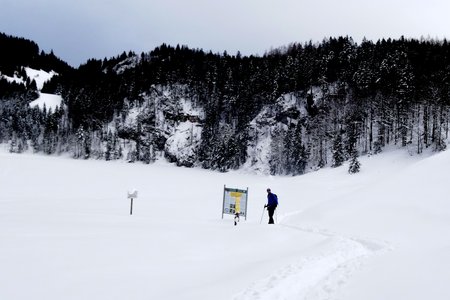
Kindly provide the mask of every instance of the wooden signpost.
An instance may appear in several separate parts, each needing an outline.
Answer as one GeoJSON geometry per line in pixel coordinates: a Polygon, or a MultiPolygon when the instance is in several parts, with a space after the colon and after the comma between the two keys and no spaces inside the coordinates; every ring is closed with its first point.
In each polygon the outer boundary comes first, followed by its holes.
{"type": "Polygon", "coordinates": [[[133,192],[128,192],[128,198],[131,199],[130,208],[130,215],[132,215],[133,211],[133,199],[138,197],[138,191],[136,190],[131,191],[133,192]]]}

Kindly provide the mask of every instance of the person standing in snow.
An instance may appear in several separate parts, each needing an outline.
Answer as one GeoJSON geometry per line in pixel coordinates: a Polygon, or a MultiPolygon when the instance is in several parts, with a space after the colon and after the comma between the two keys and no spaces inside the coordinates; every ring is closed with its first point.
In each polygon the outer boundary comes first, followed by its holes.
{"type": "Polygon", "coordinates": [[[277,195],[273,193],[272,193],[270,188],[268,188],[267,191],[268,195],[267,196],[268,201],[265,207],[268,211],[269,220],[269,224],[274,224],[274,220],[273,217],[276,207],[277,209],[278,202],[277,195]]]}

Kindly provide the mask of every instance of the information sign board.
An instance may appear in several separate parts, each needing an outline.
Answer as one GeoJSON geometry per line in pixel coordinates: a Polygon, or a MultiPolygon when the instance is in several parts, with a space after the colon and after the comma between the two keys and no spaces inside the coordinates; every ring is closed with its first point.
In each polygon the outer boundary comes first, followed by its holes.
{"type": "Polygon", "coordinates": [[[224,185],[223,207],[222,214],[222,219],[224,214],[229,214],[237,216],[242,216],[247,218],[247,212],[248,192],[248,188],[245,190],[232,188],[228,188],[224,185]]]}

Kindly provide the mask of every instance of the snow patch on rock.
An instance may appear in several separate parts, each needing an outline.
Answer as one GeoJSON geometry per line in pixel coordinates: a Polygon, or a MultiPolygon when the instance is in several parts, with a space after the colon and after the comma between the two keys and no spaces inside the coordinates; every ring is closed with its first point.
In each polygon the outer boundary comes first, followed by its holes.
{"type": "Polygon", "coordinates": [[[165,147],[165,154],[168,159],[172,162],[176,162],[177,165],[182,166],[192,167],[197,159],[197,149],[200,144],[201,140],[201,129],[200,124],[187,121],[185,122],[181,122],[175,129],[174,133],[167,139],[165,147]]]}

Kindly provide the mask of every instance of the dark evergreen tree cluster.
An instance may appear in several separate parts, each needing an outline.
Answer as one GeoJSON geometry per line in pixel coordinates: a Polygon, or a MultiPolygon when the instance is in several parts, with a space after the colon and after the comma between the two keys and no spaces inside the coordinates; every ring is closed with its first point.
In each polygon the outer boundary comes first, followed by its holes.
{"type": "MultiPolygon", "coordinates": [[[[26,106],[32,88],[13,84],[0,79],[0,138],[4,142],[20,141],[25,145],[27,140],[37,145],[35,150],[50,153],[57,151],[73,151],[76,157],[96,157],[108,160],[123,157],[121,140],[133,141],[136,145],[134,152],[128,154],[131,161],[143,161],[148,163],[154,160],[155,151],[164,151],[164,135],[153,126],[157,115],[157,107],[142,118],[137,129],[121,128],[112,132],[107,126],[126,113],[130,103],[143,104],[151,93],[156,95],[158,85],[170,88],[179,85],[186,86],[187,93],[206,114],[202,120],[202,138],[197,154],[197,165],[222,171],[239,168],[248,158],[247,149],[254,138],[250,124],[264,108],[276,105],[284,95],[292,95],[300,104],[285,111],[274,110],[274,123],[271,129],[270,171],[274,174],[303,174],[308,168],[319,168],[327,165],[338,167],[349,161],[349,173],[359,172],[358,156],[367,153],[380,153],[386,145],[396,145],[418,153],[430,147],[437,151],[445,150],[448,133],[450,94],[450,45],[445,41],[406,39],[353,42],[350,37],[328,38],[319,43],[294,44],[271,51],[262,56],[248,56],[213,53],[181,46],[172,47],[164,44],[150,52],[138,55],[132,52],[101,60],[92,59],[75,69],[68,67],[52,54],[40,53],[36,43],[0,34],[0,45],[5,42],[9,47],[0,47],[0,71],[5,74],[20,72],[20,67],[27,65],[48,70],[55,70],[60,74],[45,85],[43,91],[62,95],[66,107],[57,112],[39,112],[26,106]],[[16,59],[6,59],[14,53],[16,59]],[[95,143],[106,145],[102,151],[100,146],[95,143]]],[[[175,121],[182,116],[165,116],[175,121]]]]}
{"type": "Polygon", "coordinates": [[[37,70],[54,71],[58,73],[64,73],[72,68],[67,63],[56,57],[53,51],[46,53],[44,51],[40,51],[39,46],[34,42],[23,38],[19,38],[4,34],[5,33],[0,33],[0,69],[1,73],[9,76],[13,76],[15,72],[21,72],[22,67],[30,67],[37,70]]]}

